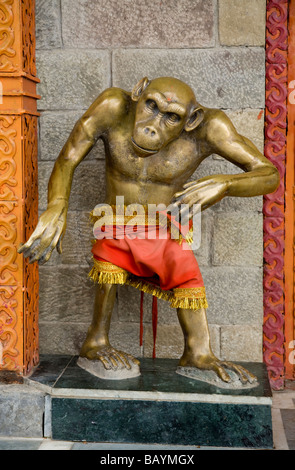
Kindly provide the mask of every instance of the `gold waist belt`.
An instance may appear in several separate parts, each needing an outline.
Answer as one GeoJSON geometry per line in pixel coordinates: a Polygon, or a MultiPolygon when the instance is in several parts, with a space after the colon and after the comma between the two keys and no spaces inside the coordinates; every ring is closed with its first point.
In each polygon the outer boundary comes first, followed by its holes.
{"type": "MultiPolygon", "coordinates": [[[[100,207],[100,215],[95,215],[95,209],[90,213],[90,217],[93,224],[101,220],[103,224],[112,226],[119,225],[126,225],[133,221],[134,225],[153,226],[157,226],[166,229],[170,234],[172,239],[179,242],[181,244],[184,239],[190,244],[193,242],[192,237],[193,227],[190,228],[185,236],[182,233],[182,229],[180,224],[177,225],[173,223],[166,213],[157,211],[151,216],[148,206],[138,205],[139,207],[144,209],[144,213],[137,213],[136,204],[134,204],[134,210],[132,215],[126,215],[126,210],[127,206],[105,205],[106,210],[103,210],[103,206],[100,207]]],[[[130,204],[128,211],[130,210],[130,204]]]]}

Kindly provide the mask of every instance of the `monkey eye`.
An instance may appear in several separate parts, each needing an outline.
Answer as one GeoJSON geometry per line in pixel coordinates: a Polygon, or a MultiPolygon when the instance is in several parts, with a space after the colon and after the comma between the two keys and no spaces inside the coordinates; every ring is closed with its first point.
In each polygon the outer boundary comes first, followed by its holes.
{"type": "Polygon", "coordinates": [[[158,108],[157,104],[154,100],[148,99],[146,102],[146,106],[148,110],[153,111],[153,112],[158,110],[158,108]]]}
{"type": "Polygon", "coordinates": [[[175,113],[167,113],[167,119],[168,123],[174,124],[178,123],[181,119],[179,115],[175,113]]]}

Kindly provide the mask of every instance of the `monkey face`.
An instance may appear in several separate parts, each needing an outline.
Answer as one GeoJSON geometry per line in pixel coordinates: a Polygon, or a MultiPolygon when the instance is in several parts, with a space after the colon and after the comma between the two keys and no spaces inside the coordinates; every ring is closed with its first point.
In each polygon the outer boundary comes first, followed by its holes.
{"type": "Polygon", "coordinates": [[[183,130],[187,115],[187,111],[184,106],[176,102],[171,102],[168,97],[158,92],[154,92],[150,91],[142,96],[139,100],[137,104],[132,141],[136,151],[142,155],[148,156],[157,152],[169,143],[178,137],[183,130]]]}
{"type": "Polygon", "coordinates": [[[134,126],[132,137],[132,144],[137,154],[142,157],[153,155],[179,137],[183,130],[190,131],[197,127],[203,119],[203,111],[200,106],[196,106],[196,101],[190,89],[182,82],[176,79],[168,78],[155,79],[150,83],[146,77],[137,84],[132,93],[132,100],[137,102],[134,126]]]}

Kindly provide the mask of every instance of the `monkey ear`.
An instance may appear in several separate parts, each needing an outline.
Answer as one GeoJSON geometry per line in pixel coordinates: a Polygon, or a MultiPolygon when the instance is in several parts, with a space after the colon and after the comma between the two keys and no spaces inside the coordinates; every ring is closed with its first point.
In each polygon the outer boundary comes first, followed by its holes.
{"type": "Polygon", "coordinates": [[[193,130],[200,125],[203,120],[204,116],[204,112],[202,108],[200,107],[196,107],[191,113],[184,127],[184,129],[188,132],[193,130]]]}
{"type": "Polygon", "coordinates": [[[136,84],[132,91],[131,96],[132,100],[134,101],[138,101],[141,95],[146,88],[150,83],[150,80],[146,77],[144,77],[136,84]]]}

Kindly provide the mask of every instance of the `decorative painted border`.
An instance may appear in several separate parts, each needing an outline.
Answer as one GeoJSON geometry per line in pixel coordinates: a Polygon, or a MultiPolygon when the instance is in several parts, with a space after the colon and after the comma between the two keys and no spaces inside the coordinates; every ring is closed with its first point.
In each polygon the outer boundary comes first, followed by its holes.
{"type": "Polygon", "coordinates": [[[264,360],[268,368],[270,382],[273,389],[278,390],[284,388],[284,325],[285,321],[284,294],[284,259],[285,237],[285,181],[286,159],[287,123],[287,111],[288,67],[287,61],[288,39],[288,0],[267,0],[266,39],[266,102],[265,125],[265,156],[278,168],[281,179],[280,185],[276,192],[264,197],[264,315],[264,360]]]}
{"type": "Polygon", "coordinates": [[[37,131],[37,111],[35,87],[37,82],[35,62],[35,0],[0,0],[0,77],[3,90],[3,99],[0,104],[0,279],[0,370],[12,371],[27,376],[39,360],[38,329],[38,264],[30,265],[17,252],[18,245],[28,239],[36,224],[38,216],[37,131]]]}
{"type": "Polygon", "coordinates": [[[284,268],[285,274],[285,369],[285,380],[295,380],[295,350],[294,346],[295,334],[295,326],[294,297],[295,291],[294,287],[295,271],[294,246],[295,226],[295,194],[294,190],[295,186],[295,114],[294,97],[295,69],[295,0],[289,0],[288,41],[288,89],[289,93],[288,100],[288,120],[286,168],[285,191],[285,257],[284,255],[285,264],[284,268]]]}

